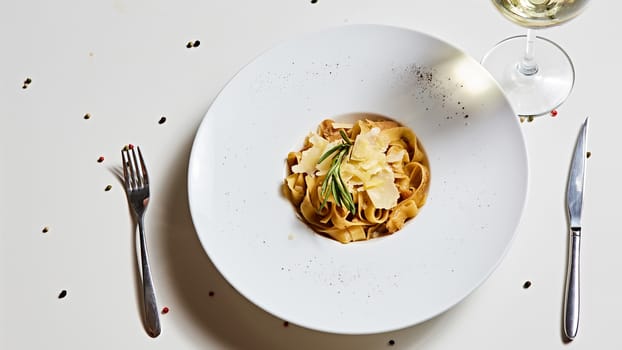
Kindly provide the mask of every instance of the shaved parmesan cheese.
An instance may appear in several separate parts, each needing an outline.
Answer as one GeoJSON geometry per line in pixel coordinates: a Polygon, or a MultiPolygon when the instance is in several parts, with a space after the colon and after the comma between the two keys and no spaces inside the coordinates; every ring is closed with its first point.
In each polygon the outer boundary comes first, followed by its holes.
{"type": "Polygon", "coordinates": [[[370,180],[370,175],[359,167],[350,162],[347,162],[341,166],[341,174],[343,179],[349,187],[351,189],[356,186],[362,186],[366,182],[370,180]]]}
{"type": "MultiPolygon", "coordinates": [[[[317,164],[317,160],[316,162],[316,166],[317,174],[319,176],[325,175],[329,170],[331,166],[332,161],[334,154],[323,161],[322,162],[322,163],[317,164]]],[[[331,149],[335,146],[341,143],[341,141],[340,140],[336,140],[327,144],[322,152],[322,155],[327,151],[331,149]]]]}
{"type": "Polygon", "coordinates": [[[352,123],[345,123],[333,122],[332,125],[333,128],[336,129],[350,129],[354,126],[353,125],[352,123]]]}
{"type": "MultiPolygon", "coordinates": [[[[291,167],[293,173],[300,173],[313,174],[316,169],[318,161],[324,152],[329,142],[320,136],[315,133],[309,133],[308,140],[313,146],[302,152],[301,158],[299,163],[291,167]]],[[[327,163],[326,159],[323,163],[327,163]]]]}
{"type": "Polygon", "coordinates": [[[367,132],[364,132],[358,135],[353,146],[350,158],[342,168],[342,175],[345,181],[354,187],[360,183],[368,194],[372,202],[376,208],[385,209],[389,209],[395,206],[399,197],[399,193],[394,183],[395,179],[394,173],[388,163],[387,155],[385,153],[388,147],[389,139],[382,134],[379,128],[375,127],[367,132]]]}
{"type": "Polygon", "coordinates": [[[391,147],[388,151],[386,156],[387,162],[391,163],[398,162],[402,161],[405,157],[407,154],[406,150],[402,148],[395,147],[391,147]]]}
{"type": "Polygon", "coordinates": [[[378,174],[374,175],[370,181],[365,184],[366,191],[375,207],[381,209],[390,209],[396,206],[399,195],[397,188],[394,183],[394,173],[389,169],[384,168],[378,174]]]}
{"type": "Polygon", "coordinates": [[[380,154],[384,157],[384,153],[388,147],[389,139],[380,133],[380,128],[374,127],[368,132],[359,134],[356,139],[352,151],[351,158],[355,160],[362,160],[369,159],[369,157],[380,154]]]}

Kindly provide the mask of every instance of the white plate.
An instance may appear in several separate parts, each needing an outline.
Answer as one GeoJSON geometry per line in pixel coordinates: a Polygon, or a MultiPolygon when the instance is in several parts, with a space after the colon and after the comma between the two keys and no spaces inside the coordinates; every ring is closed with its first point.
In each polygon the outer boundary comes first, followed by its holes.
{"type": "Polygon", "coordinates": [[[270,49],[241,70],[225,87],[209,109],[197,133],[190,158],[188,187],[191,212],[198,236],[209,257],[228,282],[253,303],[280,318],[311,329],[342,334],[362,334],[389,331],[417,324],[441,313],[462,300],[489,276],[508,250],[525,203],[528,170],[525,145],[517,118],[496,83],[476,61],[445,42],[414,31],[377,25],[348,25],[304,36],[270,49]],[[430,160],[431,182],[428,201],[418,216],[397,233],[384,238],[344,245],[314,233],[295,216],[293,207],[281,193],[287,152],[301,148],[304,138],[322,119],[355,112],[383,114],[411,127],[420,138],[430,160]]]}

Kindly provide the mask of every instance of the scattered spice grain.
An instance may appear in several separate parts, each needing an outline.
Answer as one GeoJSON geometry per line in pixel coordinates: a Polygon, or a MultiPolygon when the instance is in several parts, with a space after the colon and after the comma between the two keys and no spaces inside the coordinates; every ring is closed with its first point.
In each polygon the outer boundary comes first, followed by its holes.
{"type": "Polygon", "coordinates": [[[32,82],[32,79],[30,78],[26,78],[23,83],[22,89],[26,89],[32,82]]]}
{"type": "Polygon", "coordinates": [[[525,281],[523,285],[524,290],[525,289],[528,289],[532,284],[532,282],[530,281],[525,281]]]}
{"type": "Polygon", "coordinates": [[[63,290],[59,293],[58,298],[58,299],[62,299],[66,297],[67,295],[67,291],[65,290],[63,290]]]}

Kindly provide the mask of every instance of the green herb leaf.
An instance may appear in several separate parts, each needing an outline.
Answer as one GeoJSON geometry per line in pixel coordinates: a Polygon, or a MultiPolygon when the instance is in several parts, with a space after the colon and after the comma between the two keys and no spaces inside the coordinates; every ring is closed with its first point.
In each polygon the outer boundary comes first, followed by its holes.
{"type": "Polygon", "coordinates": [[[349,153],[353,143],[348,137],[344,130],[340,129],[339,131],[342,138],[342,143],[338,144],[327,151],[322,155],[318,161],[318,164],[321,163],[332,155],[333,157],[330,168],[321,186],[321,195],[323,199],[319,209],[320,212],[325,206],[327,202],[329,193],[333,198],[336,204],[344,207],[350,212],[354,214],[356,209],[352,195],[348,190],[346,184],[341,175],[341,166],[344,160],[349,153]]]}
{"type": "Polygon", "coordinates": [[[349,139],[347,135],[343,129],[340,129],[339,131],[342,138],[346,144],[350,146],[352,145],[352,141],[349,139]]]}
{"type": "Polygon", "coordinates": [[[322,155],[318,161],[318,165],[319,164],[321,163],[331,155],[342,148],[343,148],[343,144],[338,144],[330,149],[322,155]]]}

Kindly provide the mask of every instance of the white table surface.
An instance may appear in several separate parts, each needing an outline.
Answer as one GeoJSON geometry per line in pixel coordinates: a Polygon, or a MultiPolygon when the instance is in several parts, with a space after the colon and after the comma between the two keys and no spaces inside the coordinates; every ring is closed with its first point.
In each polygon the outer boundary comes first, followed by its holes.
{"type": "Polygon", "coordinates": [[[500,39],[525,32],[499,15],[488,0],[440,1],[318,0],[214,1],[111,0],[97,1],[6,1],[0,8],[0,181],[0,349],[377,349],[390,348],[401,349],[613,349],[622,347],[619,334],[622,284],[621,236],[619,229],[622,168],[619,133],[622,127],[619,109],[622,53],[617,37],[622,33],[622,2],[597,0],[578,18],[562,26],[537,32],[563,45],[573,59],[577,74],[574,90],[555,118],[546,116],[521,124],[528,150],[530,183],[526,208],[511,249],[499,267],[485,283],[455,308],[421,325],[389,333],[360,336],[326,334],[288,325],[250,303],[227,284],[202,249],[192,224],[187,201],[187,166],[193,137],[202,118],[221,88],[247,62],[281,41],[324,28],[351,23],[377,23],[416,29],[447,41],[478,59],[500,39]],[[126,143],[139,144],[145,150],[152,181],[152,200],[147,216],[148,243],[160,306],[167,306],[171,312],[161,316],[163,334],[153,340],[142,327],[133,243],[134,231],[122,188],[112,169],[120,164],[119,148],[126,143]],[[567,242],[564,196],[569,162],[578,128],[586,116],[591,116],[588,149],[593,154],[588,162],[584,215],[581,272],[581,319],[578,337],[569,344],[562,340],[561,324],[567,242]],[[200,47],[186,49],[186,42],[200,40],[200,47]],[[67,290],[66,298],[57,298],[61,290],[67,290]],[[530,289],[523,288],[524,281],[532,281],[530,289]],[[33,81],[23,90],[26,77],[33,81]]]}

